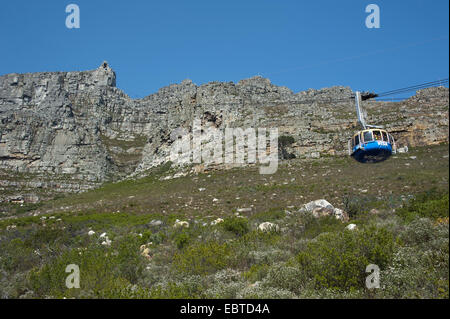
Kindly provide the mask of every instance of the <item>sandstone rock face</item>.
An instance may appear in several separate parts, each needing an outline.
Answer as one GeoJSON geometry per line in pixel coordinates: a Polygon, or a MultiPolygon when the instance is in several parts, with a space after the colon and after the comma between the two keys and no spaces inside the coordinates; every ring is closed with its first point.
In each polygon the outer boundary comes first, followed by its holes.
{"type": "MultiPolygon", "coordinates": [[[[168,162],[175,131],[181,128],[192,132],[193,118],[201,119],[202,125],[220,128],[231,127],[253,128],[264,127],[278,127],[280,135],[291,136],[294,141],[287,146],[287,152],[296,157],[318,157],[322,155],[346,155],[347,139],[358,129],[351,90],[347,87],[337,87],[293,93],[290,89],[274,85],[267,79],[258,77],[227,83],[213,82],[198,86],[188,80],[162,88],[157,92],[142,99],[132,99],[116,87],[116,74],[105,61],[95,70],[79,72],[55,72],[20,74],[9,74],[0,76],[0,190],[11,195],[12,190],[20,188],[32,194],[33,189],[69,191],[82,191],[106,181],[145,173],[149,168],[168,162]],[[20,178],[11,176],[19,174],[20,178]]],[[[419,91],[413,98],[397,103],[364,101],[370,124],[383,125],[392,132],[399,145],[413,146],[448,142],[448,88],[432,88],[419,91]]]]}

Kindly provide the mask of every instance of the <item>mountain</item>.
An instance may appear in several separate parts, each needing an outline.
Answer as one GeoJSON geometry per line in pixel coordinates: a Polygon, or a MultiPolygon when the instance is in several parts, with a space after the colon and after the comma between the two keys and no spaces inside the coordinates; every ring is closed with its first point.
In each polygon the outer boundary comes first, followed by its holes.
{"type": "MultiPolygon", "coordinates": [[[[96,70],[77,72],[52,72],[0,75],[0,187],[2,191],[1,201],[23,200],[32,202],[51,196],[55,192],[78,192],[95,187],[106,181],[112,181],[143,174],[149,169],[170,161],[170,146],[174,141],[173,132],[182,127],[191,132],[194,119],[201,119],[202,123],[220,128],[231,127],[277,127],[281,136],[287,136],[292,139],[285,151],[292,157],[304,158],[328,155],[346,156],[348,140],[358,128],[351,88],[340,86],[294,93],[290,89],[272,84],[268,78],[255,77],[234,83],[212,82],[198,86],[188,80],[162,88],[157,92],[141,99],[133,99],[116,87],[116,75],[107,62],[103,62],[96,70]]],[[[448,88],[439,87],[420,90],[412,97],[400,102],[363,101],[370,124],[383,125],[394,135],[399,146],[421,146],[448,142],[448,113],[449,93],[448,88]]]]}

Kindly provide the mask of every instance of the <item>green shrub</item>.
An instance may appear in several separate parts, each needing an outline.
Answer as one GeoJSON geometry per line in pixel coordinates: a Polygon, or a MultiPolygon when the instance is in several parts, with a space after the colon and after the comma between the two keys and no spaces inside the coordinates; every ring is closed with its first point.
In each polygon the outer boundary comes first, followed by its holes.
{"type": "Polygon", "coordinates": [[[70,241],[70,237],[68,231],[60,228],[45,227],[41,227],[34,231],[25,239],[24,244],[30,247],[39,248],[44,245],[51,245],[57,242],[61,243],[70,241]]]}
{"type": "Polygon", "coordinates": [[[8,272],[13,272],[29,270],[30,269],[40,262],[40,258],[30,246],[26,245],[22,239],[17,238],[9,241],[1,242],[0,240],[0,249],[2,253],[0,260],[0,268],[8,272]]]}
{"type": "Polygon", "coordinates": [[[440,298],[449,299],[449,269],[448,238],[443,243],[442,248],[432,252],[423,250],[418,247],[402,247],[395,255],[392,263],[388,269],[382,273],[381,282],[382,293],[381,296],[387,298],[440,298]]]}
{"type": "Polygon", "coordinates": [[[433,190],[428,191],[419,195],[397,211],[397,215],[401,217],[406,221],[410,221],[417,217],[425,217],[433,219],[449,217],[449,197],[448,193],[444,193],[433,190]]]}
{"type": "Polygon", "coordinates": [[[113,241],[112,247],[107,247],[99,246],[98,243],[92,243],[89,247],[68,250],[64,251],[59,257],[49,261],[40,268],[36,268],[29,273],[28,280],[30,289],[35,292],[38,297],[50,296],[59,298],[64,296],[69,297],[92,297],[101,297],[107,295],[110,297],[114,297],[113,293],[122,294],[126,287],[137,282],[145,268],[145,259],[141,257],[139,252],[140,238],[134,235],[128,235],[113,241]],[[78,265],[80,272],[80,289],[68,289],[65,284],[65,280],[69,274],[64,271],[69,264],[73,264],[78,265]]]}
{"type": "Polygon", "coordinates": [[[290,291],[285,289],[281,289],[272,287],[266,287],[259,284],[259,285],[250,286],[245,288],[238,293],[237,298],[242,299],[292,299],[296,297],[296,295],[290,291]]]}
{"type": "Polygon", "coordinates": [[[284,211],[280,210],[276,209],[278,210],[273,210],[265,211],[258,213],[252,215],[251,219],[254,220],[261,222],[272,222],[280,219],[286,216],[286,214],[284,211]]]}
{"type": "Polygon", "coordinates": [[[42,268],[31,271],[29,275],[29,285],[31,289],[38,297],[43,298],[47,296],[55,298],[78,296],[81,291],[93,296],[98,295],[100,291],[107,290],[112,290],[127,284],[128,282],[123,283],[124,279],[115,275],[114,267],[116,263],[113,256],[108,255],[107,250],[101,247],[84,250],[79,250],[75,249],[65,252],[58,258],[44,265],[42,268]],[[80,272],[80,289],[73,288],[69,289],[65,286],[66,279],[69,274],[64,271],[69,264],[75,264],[79,266],[80,272]]]}
{"type": "Polygon", "coordinates": [[[343,199],[344,211],[348,213],[349,218],[354,218],[358,215],[364,212],[366,208],[363,204],[359,199],[355,197],[345,196],[343,199]]]}
{"type": "Polygon", "coordinates": [[[443,298],[448,299],[449,295],[449,227],[448,223],[436,223],[427,218],[414,219],[415,220],[406,226],[399,236],[404,246],[399,248],[387,270],[382,275],[382,279],[383,297],[394,298],[443,298]]]}
{"type": "Polygon", "coordinates": [[[270,268],[271,267],[267,264],[255,264],[250,267],[250,269],[242,274],[242,276],[246,279],[251,282],[254,282],[263,280],[266,276],[270,268]]]}
{"type": "Polygon", "coordinates": [[[293,136],[287,135],[283,135],[278,138],[278,142],[280,146],[284,147],[290,145],[295,142],[295,140],[293,136]]]}
{"type": "Polygon", "coordinates": [[[319,218],[314,217],[311,213],[306,213],[302,215],[302,219],[304,226],[304,237],[309,238],[313,238],[325,232],[334,232],[339,231],[344,229],[345,225],[341,221],[337,219],[333,216],[326,216],[319,218]]]}
{"type": "Polygon", "coordinates": [[[221,224],[223,228],[227,231],[231,232],[239,236],[241,236],[249,232],[249,224],[247,219],[245,218],[236,217],[232,216],[234,217],[225,218],[223,222],[221,224]]]}
{"type": "Polygon", "coordinates": [[[176,253],[173,260],[173,264],[176,271],[198,275],[203,275],[210,274],[222,269],[226,268],[228,260],[231,254],[231,248],[226,244],[220,244],[214,241],[210,241],[205,243],[199,243],[189,246],[181,252],[176,253]]]}
{"type": "Polygon", "coordinates": [[[174,236],[174,242],[176,245],[178,249],[182,249],[188,245],[190,240],[190,237],[188,233],[184,231],[181,232],[174,236]]]}
{"type": "Polygon", "coordinates": [[[321,289],[351,290],[364,287],[365,279],[367,275],[365,272],[366,266],[370,264],[377,264],[382,270],[386,267],[390,260],[394,249],[394,236],[384,228],[378,229],[372,226],[359,231],[343,231],[335,233],[325,233],[319,236],[313,241],[307,244],[306,249],[298,254],[297,259],[301,271],[305,273],[305,278],[313,278],[316,288],[321,289]]]}
{"type": "Polygon", "coordinates": [[[303,284],[302,277],[303,273],[299,269],[298,267],[293,267],[286,264],[274,264],[269,270],[267,276],[264,280],[264,285],[270,287],[275,287],[275,288],[288,290],[294,292],[300,292],[303,284]]]}
{"type": "Polygon", "coordinates": [[[195,299],[203,297],[203,289],[201,277],[197,276],[190,276],[185,278],[180,282],[175,282],[171,281],[167,283],[161,284],[155,286],[151,289],[150,298],[159,299],[195,299]]]}

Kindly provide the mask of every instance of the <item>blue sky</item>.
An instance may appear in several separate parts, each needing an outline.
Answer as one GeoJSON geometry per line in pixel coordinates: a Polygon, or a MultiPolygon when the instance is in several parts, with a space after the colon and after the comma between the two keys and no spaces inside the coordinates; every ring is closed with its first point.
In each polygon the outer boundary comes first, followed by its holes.
{"type": "Polygon", "coordinates": [[[146,96],[171,83],[177,83],[188,78],[198,85],[212,81],[236,81],[256,75],[268,76],[274,84],[286,86],[296,92],[310,88],[318,89],[335,85],[349,86],[355,90],[385,91],[448,77],[449,63],[449,0],[366,0],[317,0],[311,1],[255,0],[237,0],[217,1],[213,0],[169,1],[136,0],[118,1],[83,0],[61,1],[3,1],[0,7],[0,74],[48,71],[67,71],[95,69],[106,59],[117,74],[117,86],[134,98],[146,96]],[[77,4],[81,12],[81,29],[67,29],[65,25],[66,16],[65,7],[71,3],[77,4]],[[381,29],[368,29],[365,25],[366,14],[365,7],[371,3],[377,4],[381,11],[381,29]]]}

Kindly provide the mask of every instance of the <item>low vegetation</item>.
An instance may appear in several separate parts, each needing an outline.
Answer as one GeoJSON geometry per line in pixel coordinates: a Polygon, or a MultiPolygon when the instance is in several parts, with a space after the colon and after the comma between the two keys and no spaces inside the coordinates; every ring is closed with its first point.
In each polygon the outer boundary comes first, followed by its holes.
{"type": "Polygon", "coordinates": [[[448,152],[448,146],[431,148],[434,153],[417,149],[418,161],[425,161],[430,153],[435,160],[417,174],[404,164],[410,153],[373,167],[375,172],[384,172],[366,179],[364,186],[357,178],[342,173],[355,171],[354,165],[361,165],[342,159],[321,159],[318,167],[311,164],[310,170],[298,170],[295,160],[281,170],[268,184],[244,182],[256,178],[251,168],[226,172],[218,171],[196,176],[206,190],[199,192],[197,186],[181,190],[183,178],[161,181],[161,177],[172,173],[169,167],[161,168],[143,179],[106,185],[100,189],[47,202],[28,210],[21,210],[13,217],[0,219],[0,298],[7,298],[449,298],[449,246],[448,159],[437,160],[436,151],[448,152]],[[348,221],[342,222],[332,217],[314,218],[311,214],[298,212],[298,208],[309,200],[323,197],[351,213],[348,221]],[[366,288],[366,266],[376,264],[380,270],[380,288],[370,289],[366,288]],[[66,288],[67,265],[78,264],[80,271],[80,288],[66,288]],[[259,230],[258,225],[265,221],[278,225],[279,229],[259,230]],[[268,205],[259,205],[264,197],[273,198],[268,205]],[[250,209],[239,213],[236,209],[244,207],[242,198],[250,209]],[[214,189],[219,178],[228,184],[214,189]],[[380,194],[372,183],[384,185],[380,194]],[[283,184],[288,177],[297,179],[289,184],[283,184]],[[188,208],[183,204],[192,197],[192,205],[188,208]],[[352,231],[347,228],[350,223],[357,226],[352,231]],[[242,177],[229,180],[229,174],[242,177]],[[195,203],[201,197],[209,202],[195,203]],[[219,204],[213,204],[212,198],[219,198],[219,204]],[[327,177],[320,176],[327,171],[327,177]]]}

